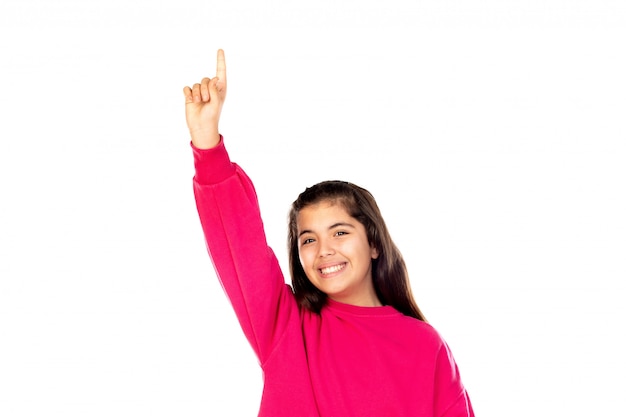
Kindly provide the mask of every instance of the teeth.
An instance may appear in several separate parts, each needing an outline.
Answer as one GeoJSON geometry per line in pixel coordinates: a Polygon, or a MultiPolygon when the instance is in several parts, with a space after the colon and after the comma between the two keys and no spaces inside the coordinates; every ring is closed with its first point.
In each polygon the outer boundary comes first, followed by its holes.
{"type": "Polygon", "coordinates": [[[320,270],[322,274],[328,274],[339,271],[339,270],[343,269],[344,266],[342,265],[337,265],[325,268],[324,268],[320,270]]]}

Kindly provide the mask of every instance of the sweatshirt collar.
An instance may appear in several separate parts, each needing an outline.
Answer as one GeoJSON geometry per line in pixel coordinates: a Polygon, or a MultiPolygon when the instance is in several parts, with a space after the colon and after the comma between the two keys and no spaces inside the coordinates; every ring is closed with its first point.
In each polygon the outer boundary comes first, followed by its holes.
{"type": "Polygon", "coordinates": [[[343,303],[327,298],[326,308],[332,311],[346,313],[355,316],[370,317],[374,316],[379,317],[401,315],[401,313],[391,306],[367,307],[352,305],[343,303]]]}

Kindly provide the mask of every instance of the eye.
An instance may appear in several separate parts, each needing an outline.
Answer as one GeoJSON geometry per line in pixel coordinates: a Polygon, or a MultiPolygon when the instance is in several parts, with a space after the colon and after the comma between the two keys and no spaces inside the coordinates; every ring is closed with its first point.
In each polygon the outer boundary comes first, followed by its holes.
{"type": "Polygon", "coordinates": [[[349,232],[341,231],[337,231],[335,234],[335,236],[341,236],[349,234],[347,233],[349,232]]]}
{"type": "Polygon", "coordinates": [[[301,241],[303,242],[300,244],[304,245],[314,242],[314,239],[312,238],[307,238],[301,241]]]}

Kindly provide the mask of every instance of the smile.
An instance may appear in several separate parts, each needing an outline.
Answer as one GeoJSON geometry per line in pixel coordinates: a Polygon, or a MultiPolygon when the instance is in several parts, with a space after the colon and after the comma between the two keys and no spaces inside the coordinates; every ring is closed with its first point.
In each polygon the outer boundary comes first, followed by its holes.
{"type": "Polygon", "coordinates": [[[334,273],[342,270],[345,268],[345,264],[337,264],[339,265],[335,265],[320,269],[321,274],[325,275],[334,273]]]}

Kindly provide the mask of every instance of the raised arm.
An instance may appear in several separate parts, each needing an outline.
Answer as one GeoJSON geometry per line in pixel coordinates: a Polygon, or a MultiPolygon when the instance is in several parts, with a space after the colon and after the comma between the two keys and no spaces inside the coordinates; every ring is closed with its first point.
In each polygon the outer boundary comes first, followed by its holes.
{"type": "Polygon", "coordinates": [[[192,87],[186,86],[184,88],[186,121],[189,129],[193,145],[200,149],[207,149],[215,147],[220,142],[219,125],[219,121],[222,107],[226,97],[227,86],[226,73],[226,67],[224,51],[220,48],[217,53],[217,65],[216,76],[213,78],[204,77],[200,83],[195,83],[192,87]]]}
{"type": "Polygon", "coordinates": [[[203,78],[201,82],[184,89],[187,124],[192,138],[195,172],[193,184],[198,212],[210,256],[219,279],[232,305],[244,332],[261,363],[265,362],[288,327],[289,323],[298,322],[297,307],[292,291],[286,284],[276,256],[268,245],[255,189],[250,179],[240,166],[231,161],[218,129],[221,110],[226,96],[226,68],[223,50],[219,50],[217,57],[217,72],[215,78],[203,78]]]}

